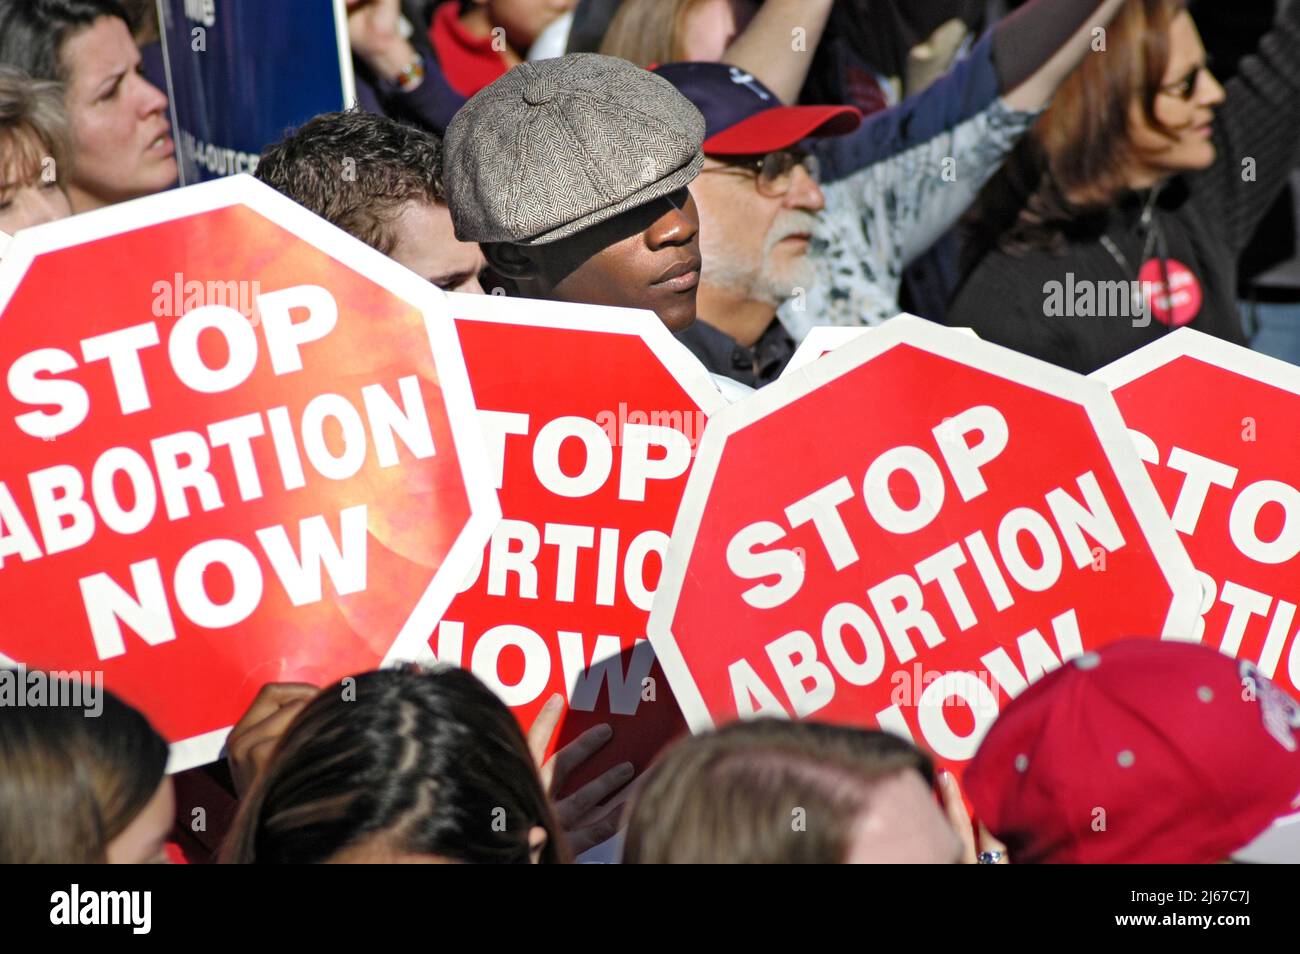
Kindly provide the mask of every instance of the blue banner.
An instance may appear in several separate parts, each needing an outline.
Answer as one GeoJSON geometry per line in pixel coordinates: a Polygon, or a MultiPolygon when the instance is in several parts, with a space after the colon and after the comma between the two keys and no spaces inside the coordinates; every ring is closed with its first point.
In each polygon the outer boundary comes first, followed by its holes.
{"type": "Polygon", "coordinates": [[[181,185],[254,170],[262,148],[281,139],[287,130],[320,113],[343,109],[355,100],[343,0],[158,0],[159,14],[181,185]]]}

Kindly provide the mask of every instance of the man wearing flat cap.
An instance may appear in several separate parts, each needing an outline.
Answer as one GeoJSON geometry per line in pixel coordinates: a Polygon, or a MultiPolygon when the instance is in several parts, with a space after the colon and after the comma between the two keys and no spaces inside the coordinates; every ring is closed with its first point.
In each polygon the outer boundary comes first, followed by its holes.
{"type": "Polygon", "coordinates": [[[445,138],[444,177],[448,186],[448,204],[458,240],[479,242],[493,271],[512,283],[520,296],[590,304],[651,309],[674,332],[688,328],[696,319],[696,292],[701,268],[697,212],[687,187],[702,170],[705,123],[699,111],[666,80],[620,59],[592,54],[576,54],[521,65],[471,98],[452,120],[445,138]]]}

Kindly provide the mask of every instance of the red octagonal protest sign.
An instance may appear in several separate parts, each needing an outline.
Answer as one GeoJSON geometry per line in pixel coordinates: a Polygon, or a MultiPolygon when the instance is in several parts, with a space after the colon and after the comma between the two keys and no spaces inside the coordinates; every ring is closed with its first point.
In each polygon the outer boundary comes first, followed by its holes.
{"type": "Polygon", "coordinates": [[[1300,698],[1300,640],[1296,639],[1300,598],[1300,407],[1300,368],[1189,329],[1180,329],[1093,374],[1110,386],[1143,460],[1203,582],[1202,603],[1193,635],[1228,655],[1256,662],[1261,670],[1300,698]]]}
{"type": "Polygon", "coordinates": [[[428,634],[499,519],[464,363],[442,292],[251,178],[239,176],[155,196],[19,233],[0,266],[0,606],[0,653],[27,666],[86,673],[143,710],[173,745],[172,769],[215,759],[230,727],[266,681],[322,682],[420,653],[428,634]]]}
{"type": "Polygon", "coordinates": [[[435,658],[470,668],[502,697],[527,729],[552,693],[563,692],[568,707],[552,749],[594,724],[609,723],[614,739],[569,782],[571,786],[625,759],[638,770],[685,724],[645,637],[646,622],[672,526],[706,420],[725,403],[705,370],[650,312],[482,296],[450,295],[504,517],[429,643],[435,658]]]}
{"type": "Polygon", "coordinates": [[[888,322],[715,416],[705,434],[674,531],[649,626],[649,634],[692,729],[765,714],[881,727],[910,736],[953,768],[967,761],[1002,703],[1064,660],[1123,636],[1184,636],[1196,612],[1196,578],[1105,389],[1081,377],[927,321],[888,322]]]}

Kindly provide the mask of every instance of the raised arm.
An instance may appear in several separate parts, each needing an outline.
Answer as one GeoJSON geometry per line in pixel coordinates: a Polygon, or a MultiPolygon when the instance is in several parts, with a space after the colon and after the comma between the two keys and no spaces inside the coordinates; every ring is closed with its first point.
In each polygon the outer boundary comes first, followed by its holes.
{"type": "Polygon", "coordinates": [[[407,119],[441,135],[454,114],[465,102],[465,97],[453,90],[443,75],[424,31],[417,27],[408,39],[400,27],[401,11],[398,0],[349,0],[347,7],[349,38],[357,69],[358,103],[365,109],[407,119]]]}
{"type": "Polygon", "coordinates": [[[735,38],[722,57],[723,62],[737,66],[757,77],[786,103],[795,103],[803,86],[832,8],[832,0],[766,0],[745,29],[735,38]]]}
{"type": "Polygon", "coordinates": [[[1038,0],[1025,6],[999,23],[993,30],[993,56],[1004,100],[1015,110],[1030,111],[1045,107],[1061,84],[1093,48],[1099,30],[1104,30],[1126,0],[1038,0]]]}
{"type": "Polygon", "coordinates": [[[1217,157],[1213,168],[1193,179],[1193,202],[1204,206],[1212,220],[1221,224],[1223,234],[1234,250],[1243,249],[1300,161],[1300,2],[1291,1],[1283,10],[1275,27],[1261,39],[1255,53],[1241,60],[1238,75],[1226,85],[1227,98],[1214,123],[1217,157]]]}
{"type": "Polygon", "coordinates": [[[998,169],[1068,73],[1090,51],[1094,29],[1109,24],[1124,0],[1034,0],[1014,17],[1003,20],[977,42],[969,54],[930,87],[893,108],[870,115],[853,134],[821,141],[814,149],[821,160],[829,206],[837,221],[826,230],[827,252],[821,259],[838,263],[825,278],[824,299],[815,301],[810,288],[806,313],[795,315],[785,308],[780,314],[792,329],[811,320],[842,324],[878,322],[896,305],[898,278],[903,268],[957,222],[989,177],[998,169]]]}

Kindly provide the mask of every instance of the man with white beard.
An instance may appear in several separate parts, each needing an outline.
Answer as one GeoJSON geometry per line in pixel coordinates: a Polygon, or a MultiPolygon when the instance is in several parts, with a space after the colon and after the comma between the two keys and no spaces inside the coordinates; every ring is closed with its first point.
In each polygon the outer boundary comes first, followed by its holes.
{"type": "Polygon", "coordinates": [[[702,266],[696,322],[677,336],[711,372],[757,388],[775,380],[795,350],[795,341],[777,318],[777,307],[816,281],[816,271],[807,254],[825,199],[819,185],[817,159],[799,147],[805,139],[845,134],[857,128],[862,116],[854,107],[834,106],[787,107],[753,76],[726,64],[699,62],[663,65],[654,70],[674,84],[704,114],[708,135],[703,144],[706,163],[691,189],[699,212],[702,266]]]}
{"type": "MultiPolygon", "coordinates": [[[[1058,86],[1091,51],[1124,0],[1033,0],[992,27],[951,69],[922,92],[863,120],[854,108],[831,106],[787,107],[751,74],[721,63],[671,63],[655,68],[700,110],[706,120],[705,169],[690,187],[699,212],[702,267],[695,326],[678,336],[714,372],[758,388],[779,376],[799,340],[813,324],[875,325],[897,313],[901,271],[951,229],[1051,99],[1058,86]]],[[[792,56],[808,56],[792,46],[792,56]]]]}

